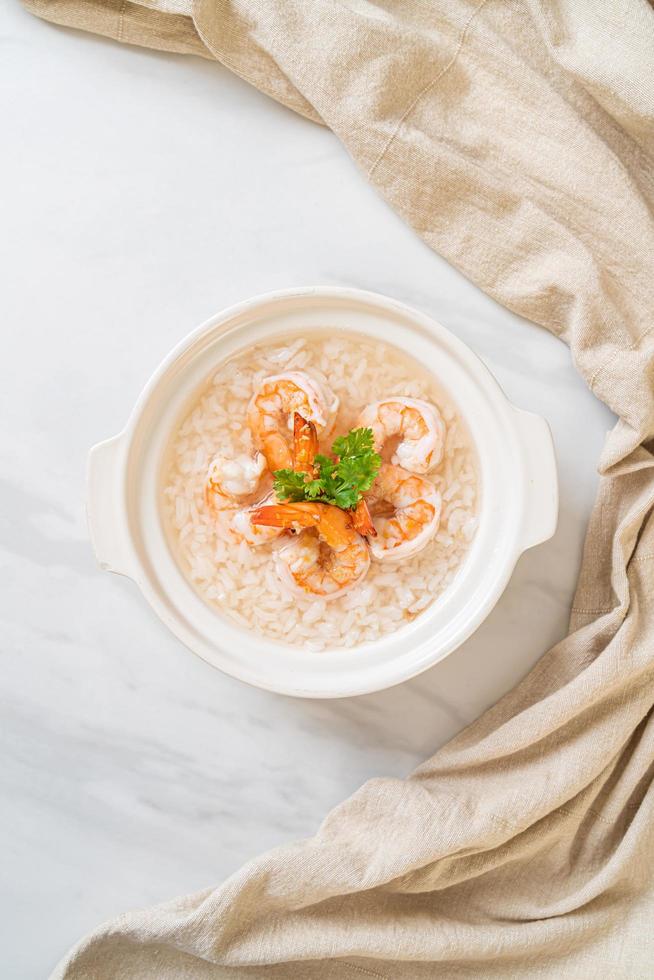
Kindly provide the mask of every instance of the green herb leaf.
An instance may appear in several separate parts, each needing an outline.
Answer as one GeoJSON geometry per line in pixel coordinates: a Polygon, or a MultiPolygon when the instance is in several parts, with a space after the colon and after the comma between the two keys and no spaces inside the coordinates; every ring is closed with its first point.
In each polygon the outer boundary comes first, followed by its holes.
{"type": "Polygon", "coordinates": [[[297,472],[291,469],[282,469],[274,472],[274,491],[279,500],[285,501],[298,502],[307,499],[305,486],[306,474],[301,472],[297,472]]]}
{"type": "Polygon", "coordinates": [[[279,499],[295,502],[304,500],[324,502],[348,510],[356,508],[362,494],[371,488],[381,465],[381,459],[374,449],[374,438],[371,428],[362,428],[349,431],[347,435],[337,438],[331,448],[337,459],[322,454],[316,455],[314,462],[315,477],[311,478],[305,474],[286,469],[275,472],[274,490],[279,499]]]}
{"type": "Polygon", "coordinates": [[[374,452],[374,436],[371,428],[357,428],[349,431],[347,435],[339,437],[333,443],[332,450],[335,454],[341,457],[353,457],[362,456],[370,454],[377,455],[374,452]]]}
{"type": "Polygon", "coordinates": [[[331,478],[337,466],[337,462],[331,458],[322,454],[316,454],[314,461],[314,465],[320,476],[320,478],[326,480],[331,478]]]}
{"type": "Polygon", "coordinates": [[[306,482],[304,486],[305,498],[307,500],[317,500],[324,494],[324,485],[322,479],[311,479],[306,482]]]}

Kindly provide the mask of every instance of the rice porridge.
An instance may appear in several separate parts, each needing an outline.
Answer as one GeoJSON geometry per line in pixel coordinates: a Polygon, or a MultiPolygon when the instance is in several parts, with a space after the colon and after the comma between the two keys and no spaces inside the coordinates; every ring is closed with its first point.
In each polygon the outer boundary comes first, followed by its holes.
{"type": "Polygon", "coordinates": [[[475,533],[478,486],[476,455],[466,428],[448,394],[418,363],[390,344],[338,332],[311,331],[246,350],[221,365],[196,394],[171,436],[163,467],[163,511],[169,542],[187,579],[206,602],[244,628],[309,651],[357,646],[396,631],[441,596],[455,577],[475,533]],[[271,418],[293,404],[276,429],[271,418]]]}

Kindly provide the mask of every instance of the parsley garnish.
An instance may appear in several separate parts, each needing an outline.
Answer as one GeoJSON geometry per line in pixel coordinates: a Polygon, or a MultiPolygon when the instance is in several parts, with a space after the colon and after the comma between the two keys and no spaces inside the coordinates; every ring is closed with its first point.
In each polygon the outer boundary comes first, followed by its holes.
{"type": "Polygon", "coordinates": [[[347,435],[337,438],[331,446],[336,459],[319,453],[314,459],[314,476],[288,469],[274,471],[274,491],[279,500],[292,502],[315,501],[331,504],[345,510],[355,509],[362,495],[370,489],[377,475],[381,462],[380,456],[374,449],[374,438],[371,428],[358,428],[350,431],[347,435]]]}

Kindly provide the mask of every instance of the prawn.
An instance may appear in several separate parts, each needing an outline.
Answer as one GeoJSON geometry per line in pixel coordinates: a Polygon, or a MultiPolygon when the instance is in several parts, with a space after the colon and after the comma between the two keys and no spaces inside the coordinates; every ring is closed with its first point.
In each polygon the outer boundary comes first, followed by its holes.
{"type": "Polygon", "coordinates": [[[278,503],[275,495],[271,492],[256,504],[244,505],[243,498],[252,497],[257,489],[261,478],[267,470],[267,465],[262,454],[257,454],[254,460],[250,457],[239,457],[232,460],[216,456],[210,465],[204,491],[205,501],[210,511],[214,516],[221,510],[234,511],[229,522],[229,530],[237,541],[246,541],[251,547],[267,543],[276,538],[283,532],[278,529],[253,526],[251,522],[251,514],[256,507],[266,503],[278,503]],[[260,465],[259,458],[264,463],[260,465]]]}
{"type": "Polygon", "coordinates": [[[214,456],[209,465],[204,490],[205,501],[210,510],[235,508],[239,506],[241,498],[250,497],[255,493],[267,468],[266,460],[262,453],[257,452],[254,456],[244,454],[231,458],[219,453],[214,456]]]}
{"type": "Polygon", "coordinates": [[[252,523],[266,527],[288,528],[304,532],[276,553],[277,570],[281,580],[295,592],[302,595],[330,599],[338,597],[353,588],[367,573],[370,563],[370,556],[367,542],[352,526],[352,515],[332,505],[316,502],[298,502],[259,507],[252,515],[252,523]],[[305,530],[314,529],[315,533],[305,530]]]}
{"type": "Polygon", "coordinates": [[[339,404],[339,400],[328,387],[301,371],[270,376],[263,379],[252,397],[247,410],[247,421],[252,434],[259,444],[271,471],[291,467],[293,459],[288,437],[284,430],[292,430],[294,413],[298,412],[308,421],[314,424],[318,434],[328,434],[334,423],[339,404]]]}
{"type": "MultiPolygon", "coordinates": [[[[222,495],[220,499],[228,501],[222,506],[230,506],[230,495],[233,507],[239,506],[234,497],[254,494],[261,476],[267,468],[265,457],[258,452],[255,466],[250,457],[239,457],[235,460],[229,460],[224,457],[215,457],[210,468],[210,481],[213,475],[213,486],[217,487],[222,495]],[[220,458],[220,466],[215,465],[220,458]],[[218,471],[212,474],[212,468],[218,471]]],[[[257,507],[280,504],[278,499],[272,491],[256,504],[238,509],[231,520],[230,529],[235,538],[254,547],[270,542],[285,532],[283,528],[257,525],[252,522],[252,516],[257,507]]],[[[294,412],[293,465],[294,470],[313,473],[313,462],[318,449],[318,443],[315,425],[294,412]]],[[[206,497],[210,483],[205,490],[206,497]]]]}
{"type": "Polygon", "coordinates": [[[372,430],[377,452],[381,452],[386,442],[396,435],[400,437],[390,461],[394,464],[414,473],[424,474],[438,465],[442,459],[445,439],[445,424],[437,408],[427,401],[405,397],[390,397],[367,405],[361,413],[357,423],[357,427],[368,427],[372,430]]]}
{"type": "Polygon", "coordinates": [[[438,531],[441,508],[441,495],[430,480],[388,463],[383,463],[373,486],[366,496],[376,533],[376,537],[368,539],[373,558],[394,561],[413,556],[423,549],[438,531]]]}
{"type": "MultiPolygon", "coordinates": [[[[304,472],[311,476],[315,476],[314,462],[318,449],[318,439],[315,425],[296,412],[294,416],[294,440],[293,469],[300,472],[304,472]]],[[[353,528],[363,536],[375,536],[376,532],[365,500],[361,498],[356,507],[351,513],[353,528]]]]}
{"type": "Polygon", "coordinates": [[[231,521],[230,529],[234,537],[239,541],[244,541],[253,548],[270,542],[284,533],[284,529],[280,527],[257,524],[253,520],[254,515],[263,507],[271,507],[278,506],[279,502],[274,493],[270,493],[258,503],[248,507],[242,508],[235,513],[231,521]]]}
{"type": "Polygon", "coordinates": [[[316,426],[313,422],[304,418],[297,410],[293,415],[293,469],[298,472],[304,472],[311,476],[314,476],[314,462],[318,449],[318,438],[316,426]]]}

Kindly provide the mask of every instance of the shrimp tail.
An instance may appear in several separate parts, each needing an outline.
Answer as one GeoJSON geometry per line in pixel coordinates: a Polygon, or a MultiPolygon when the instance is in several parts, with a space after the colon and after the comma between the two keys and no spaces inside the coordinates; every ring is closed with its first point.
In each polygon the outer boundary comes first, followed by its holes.
{"type": "Polygon", "coordinates": [[[374,537],[378,534],[373,523],[371,515],[365,500],[361,498],[358,503],[356,508],[352,514],[352,526],[360,535],[368,537],[374,537]]]}
{"type": "Polygon", "coordinates": [[[320,509],[314,505],[301,503],[297,504],[286,503],[282,504],[264,506],[254,509],[251,514],[251,522],[256,525],[286,528],[291,528],[298,525],[304,528],[315,526],[319,524],[321,519],[320,509]]]}
{"type": "Polygon", "coordinates": [[[294,432],[293,447],[293,469],[297,472],[304,472],[312,476],[314,475],[313,463],[318,450],[318,443],[317,430],[314,423],[305,419],[299,412],[294,412],[293,421],[294,432]]]}

